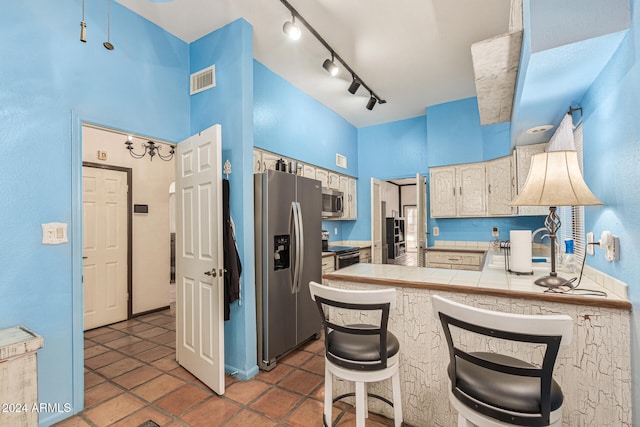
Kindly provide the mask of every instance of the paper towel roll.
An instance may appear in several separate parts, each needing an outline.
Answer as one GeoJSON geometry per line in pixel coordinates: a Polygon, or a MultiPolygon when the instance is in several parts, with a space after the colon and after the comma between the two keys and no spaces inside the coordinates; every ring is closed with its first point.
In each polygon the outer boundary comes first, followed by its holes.
{"type": "Polygon", "coordinates": [[[510,271],[517,273],[532,273],[532,245],[531,238],[532,234],[531,230],[510,230],[510,271]]]}

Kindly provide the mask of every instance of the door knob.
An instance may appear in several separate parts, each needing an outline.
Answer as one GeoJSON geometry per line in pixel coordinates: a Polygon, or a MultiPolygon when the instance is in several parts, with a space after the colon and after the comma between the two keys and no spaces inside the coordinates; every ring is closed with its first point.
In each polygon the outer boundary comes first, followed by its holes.
{"type": "Polygon", "coordinates": [[[205,272],[204,274],[208,276],[216,277],[217,276],[217,272],[215,268],[210,271],[205,272]]]}

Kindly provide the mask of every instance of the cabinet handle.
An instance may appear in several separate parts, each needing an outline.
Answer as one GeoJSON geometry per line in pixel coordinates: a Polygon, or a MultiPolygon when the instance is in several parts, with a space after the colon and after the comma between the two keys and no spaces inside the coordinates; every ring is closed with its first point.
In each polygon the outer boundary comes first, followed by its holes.
{"type": "Polygon", "coordinates": [[[491,194],[491,184],[489,184],[488,189],[489,194],[491,194]]]}
{"type": "Polygon", "coordinates": [[[453,196],[455,196],[456,192],[455,191],[455,187],[453,187],[453,196]]]}
{"type": "Polygon", "coordinates": [[[459,190],[459,195],[462,195],[462,187],[460,187],[459,190]]]}

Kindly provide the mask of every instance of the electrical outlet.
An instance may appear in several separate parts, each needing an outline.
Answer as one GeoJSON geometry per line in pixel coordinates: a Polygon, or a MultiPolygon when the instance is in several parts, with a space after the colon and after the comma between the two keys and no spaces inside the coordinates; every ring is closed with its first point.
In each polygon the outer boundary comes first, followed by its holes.
{"type": "Polygon", "coordinates": [[[499,228],[494,226],[493,228],[492,226],[492,236],[496,238],[499,237],[499,228]]]}
{"type": "Polygon", "coordinates": [[[589,244],[594,242],[594,234],[593,232],[589,232],[586,234],[587,242],[587,253],[590,255],[594,255],[595,251],[594,250],[594,246],[595,245],[589,244]]]}
{"type": "Polygon", "coordinates": [[[439,227],[435,226],[437,227],[433,227],[433,235],[435,236],[439,236],[439,227]]]}

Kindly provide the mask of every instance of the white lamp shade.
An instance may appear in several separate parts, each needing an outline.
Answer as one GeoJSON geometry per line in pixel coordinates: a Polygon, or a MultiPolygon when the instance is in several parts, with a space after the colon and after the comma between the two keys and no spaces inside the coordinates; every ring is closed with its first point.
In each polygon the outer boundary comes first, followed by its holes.
{"type": "Polygon", "coordinates": [[[516,198],[510,204],[514,206],[569,206],[602,205],[600,201],[594,196],[584,181],[578,162],[576,151],[552,151],[533,155],[528,176],[524,186],[516,198]]]}

